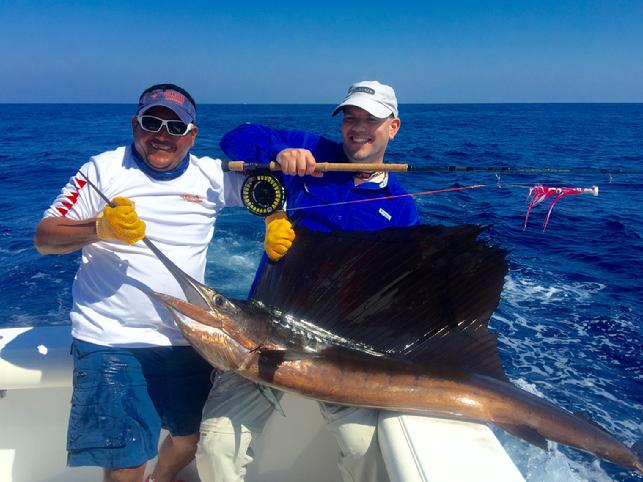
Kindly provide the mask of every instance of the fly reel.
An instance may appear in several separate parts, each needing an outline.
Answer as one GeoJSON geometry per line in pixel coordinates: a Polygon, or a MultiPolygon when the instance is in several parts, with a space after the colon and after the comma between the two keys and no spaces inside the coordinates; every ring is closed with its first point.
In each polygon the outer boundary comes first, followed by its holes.
{"type": "Polygon", "coordinates": [[[285,188],[279,179],[272,174],[262,173],[247,177],[242,186],[241,193],[243,205],[254,215],[265,217],[279,210],[283,209],[286,199],[285,188]]]}

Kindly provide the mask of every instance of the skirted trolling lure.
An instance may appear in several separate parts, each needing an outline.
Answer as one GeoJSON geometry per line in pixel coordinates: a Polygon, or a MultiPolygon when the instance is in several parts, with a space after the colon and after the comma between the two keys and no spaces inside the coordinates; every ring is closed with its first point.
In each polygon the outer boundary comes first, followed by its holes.
{"type": "Polygon", "coordinates": [[[557,202],[564,197],[581,194],[591,194],[598,197],[599,188],[595,185],[589,188],[557,187],[549,187],[538,184],[529,189],[528,199],[530,199],[523,227],[523,229],[527,229],[528,220],[533,207],[543,202],[548,199],[551,199],[548,212],[543,223],[543,232],[547,229],[548,223],[554,207],[557,202]]]}

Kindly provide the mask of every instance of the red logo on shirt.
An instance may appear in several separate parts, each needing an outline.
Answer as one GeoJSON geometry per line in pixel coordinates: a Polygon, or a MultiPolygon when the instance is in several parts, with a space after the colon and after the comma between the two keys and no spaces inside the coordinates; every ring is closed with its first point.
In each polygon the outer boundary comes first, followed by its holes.
{"type": "Polygon", "coordinates": [[[181,197],[184,200],[189,202],[193,202],[199,204],[203,204],[204,200],[201,196],[192,194],[182,194],[181,197]]]}

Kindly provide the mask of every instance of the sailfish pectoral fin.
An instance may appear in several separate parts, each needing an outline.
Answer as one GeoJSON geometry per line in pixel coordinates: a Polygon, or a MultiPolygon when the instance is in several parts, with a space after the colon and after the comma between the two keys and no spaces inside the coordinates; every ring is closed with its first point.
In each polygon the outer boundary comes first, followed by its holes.
{"type": "Polygon", "coordinates": [[[260,351],[260,357],[267,361],[277,364],[286,361],[296,361],[320,358],[320,354],[316,352],[296,351],[290,349],[286,350],[282,349],[268,349],[260,347],[255,350],[260,351]]]}
{"type": "MultiPolygon", "coordinates": [[[[276,366],[284,360],[286,355],[285,350],[262,350],[261,345],[255,349],[251,350],[239,366],[237,371],[245,371],[253,362],[257,360],[257,354],[259,354],[259,369],[261,373],[261,357],[264,356],[273,357],[276,366]]],[[[257,388],[259,391],[268,401],[279,414],[285,417],[285,412],[273,390],[269,387],[257,383],[257,388]]]]}
{"type": "Polygon", "coordinates": [[[269,383],[273,382],[275,372],[284,361],[296,361],[304,359],[316,358],[315,354],[300,352],[293,352],[289,350],[279,349],[271,349],[259,347],[255,350],[259,352],[259,356],[257,361],[259,377],[269,383]]]}
{"type": "Polygon", "coordinates": [[[285,361],[295,361],[319,358],[319,353],[314,353],[302,351],[296,351],[281,349],[269,349],[259,346],[251,350],[240,365],[238,370],[245,370],[254,360],[258,352],[261,362],[273,364],[277,366],[285,361]]]}

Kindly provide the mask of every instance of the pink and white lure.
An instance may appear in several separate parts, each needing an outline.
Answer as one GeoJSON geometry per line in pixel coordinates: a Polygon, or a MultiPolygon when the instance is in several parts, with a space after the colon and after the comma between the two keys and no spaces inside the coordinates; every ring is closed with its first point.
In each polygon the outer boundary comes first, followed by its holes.
{"type": "Polygon", "coordinates": [[[554,206],[561,198],[572,195],[583,194],[591,194],[598,197],[598,186],[595,185],[589,188],[552,187],[548,187],[543,185],[535,185],[534,187],[530,188],[528,196],[530,199],[525,219],[523,228],[526,229],[528,221],[532,208],[544,201],[551,198],[551,201],[549,205],[549,210],[543,224],[543,231],[545,231],[554,206]]]}

